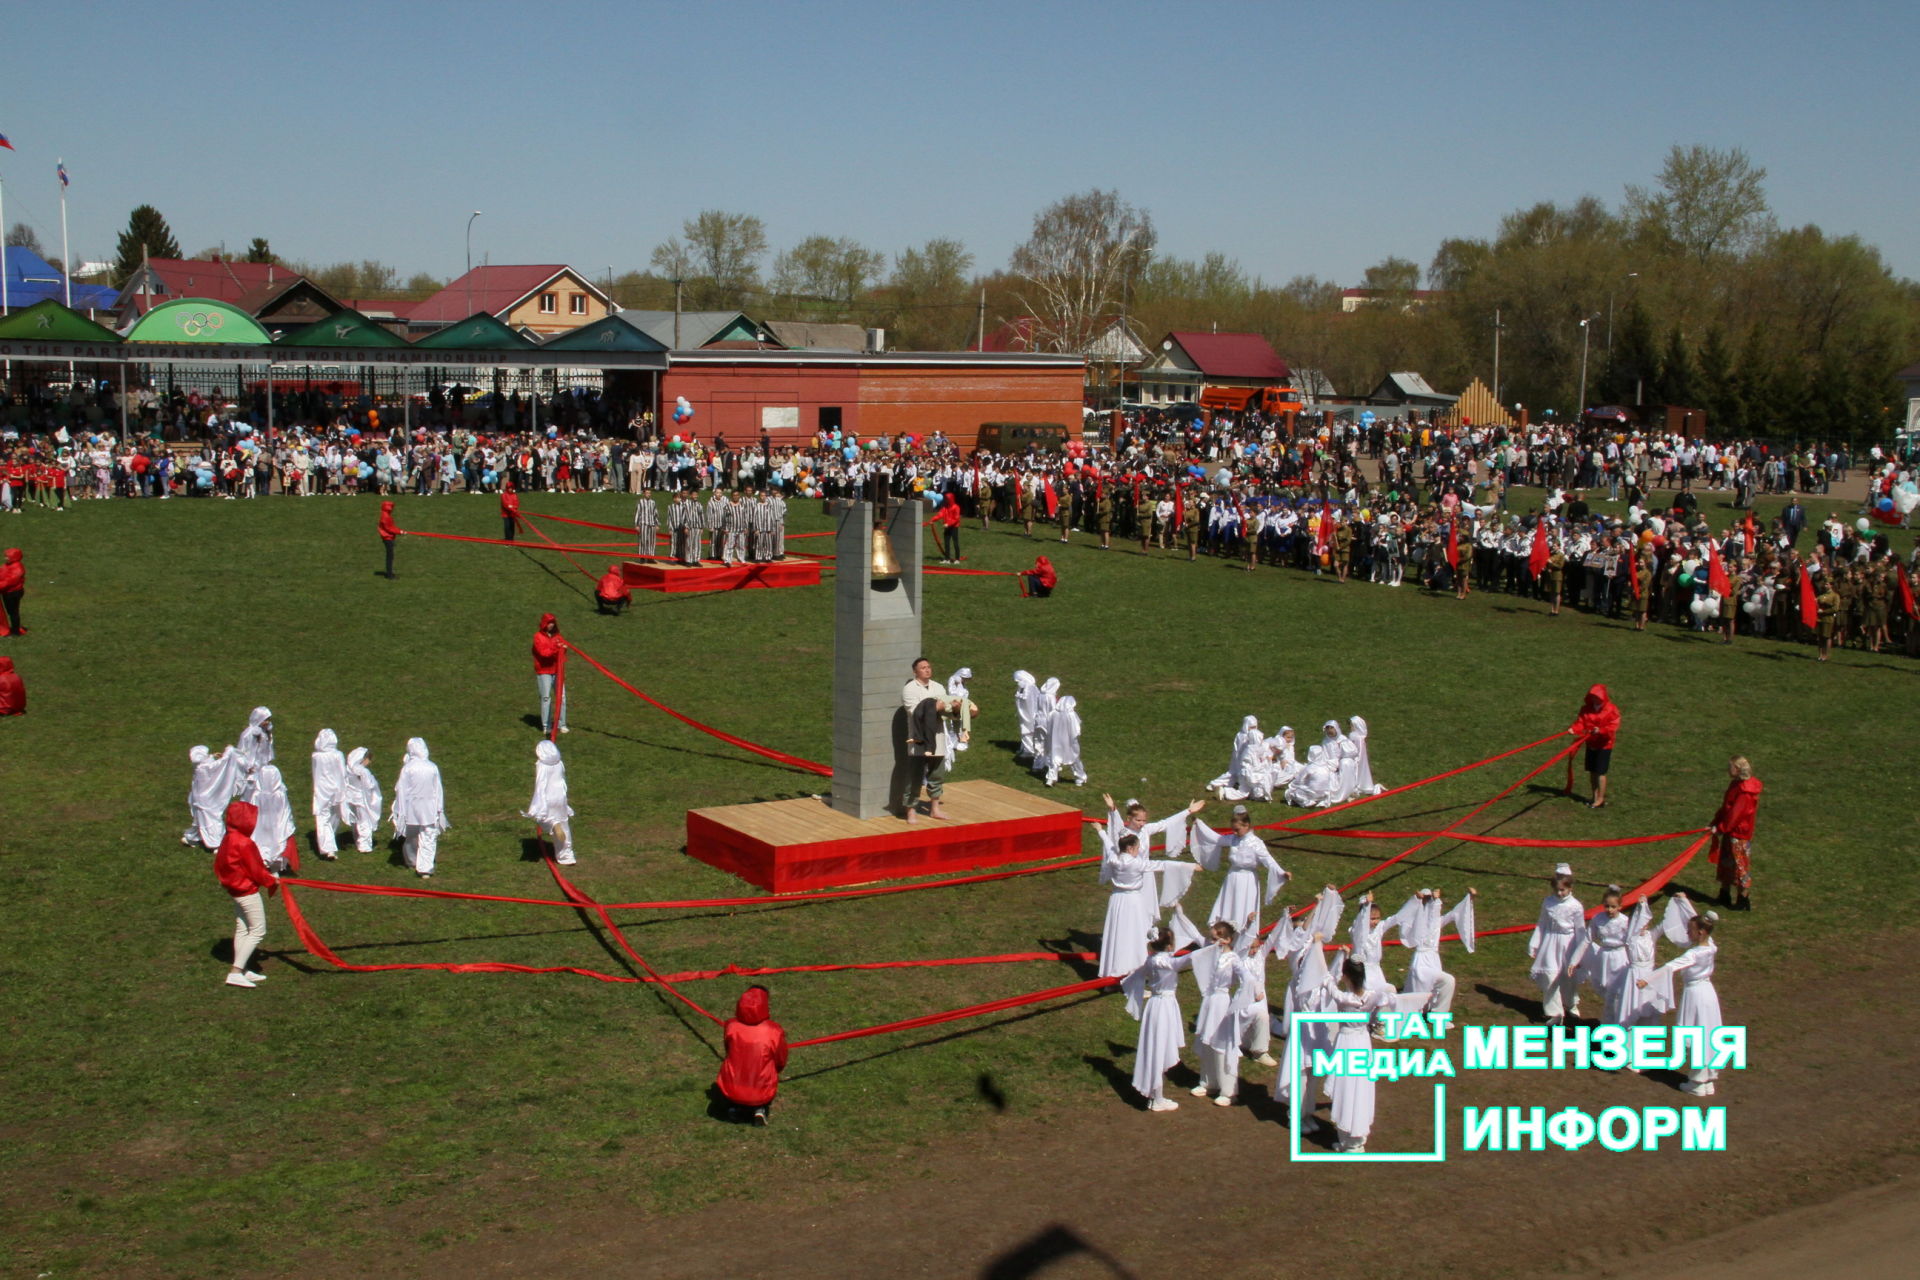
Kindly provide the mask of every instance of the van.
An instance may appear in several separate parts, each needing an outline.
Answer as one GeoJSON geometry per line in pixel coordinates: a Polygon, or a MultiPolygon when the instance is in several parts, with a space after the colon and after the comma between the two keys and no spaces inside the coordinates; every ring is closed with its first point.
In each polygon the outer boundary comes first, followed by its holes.
{"type": "Polygon", "coordinates": [[[1059,423],[984,423],[980,428],[976,443],[979,450],[1007,455],[1025,454],[1030,447],[1056,454],[1066,452],[1069,435],[1067,425],[1059,423]]]}

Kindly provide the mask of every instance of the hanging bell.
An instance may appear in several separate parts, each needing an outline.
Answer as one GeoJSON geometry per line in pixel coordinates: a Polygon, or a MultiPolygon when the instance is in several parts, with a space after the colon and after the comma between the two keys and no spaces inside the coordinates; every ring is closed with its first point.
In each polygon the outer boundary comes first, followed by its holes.
{"type": "Polygon", "coordinates": [[[882,524],[876,523],[872,531],[870,555],[870,576],[873,581],[897,580],[903,572],[887,530],[882,524]]]}

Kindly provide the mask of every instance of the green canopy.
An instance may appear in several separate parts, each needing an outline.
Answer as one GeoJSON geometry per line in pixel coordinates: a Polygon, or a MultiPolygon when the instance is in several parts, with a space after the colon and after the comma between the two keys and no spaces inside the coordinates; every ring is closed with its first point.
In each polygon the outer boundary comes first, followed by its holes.
{"type": "Polygon", "coordinates": [[[282,337],[276,345],[282,347],[404,348],[410,344],[359,312],[348,309],[312,323],[282,337]]]}
{"type": "Polygon", "coordinates": [[[663,352],[667,347],[621,314],[617,313],[554,337],[542,344],[546,350],[663,352]]]}
{"type": "Polygon", "coordinates": [[[229,304],[206,298],[185,298],[168,302],[156,307],[134,325],[125,338],[127,342],[179,343],[221,345],[270,345],[271,337],[251,316],[229,304]]]}
{"type": "Polygon", "coordinates": [[[121,339],[116,333],[55,301],[48,299],[0,318],[0,340],[120,343],[121,339]]]}
{"type": "Polygon", "coordinates": [[[480,313],[434,333],[413,344],[416,348],[471,351],[510,351],[531,349],[537,345],[490,314],[480,313]]]}

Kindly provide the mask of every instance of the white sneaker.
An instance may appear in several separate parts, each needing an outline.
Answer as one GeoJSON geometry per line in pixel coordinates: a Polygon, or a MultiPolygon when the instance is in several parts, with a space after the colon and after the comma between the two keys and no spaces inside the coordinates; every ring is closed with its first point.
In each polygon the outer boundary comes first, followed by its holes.
{"type": "Polygon", "coordinates": [[[1230,1107],[1234,1104],[1234,1099],[1231,1095],[1221,1094],[1214,1098],[1214,1105],[1221,1107],[1230,1107]]]}
{"type": "Polygon", "coordinates": [[[1197,1097],[1206,1097],[1208,1094],[1208,1088],[1203,1084],[1193,1086],[1190,1091],[1191,1095],[1197,1097]]]}
{"type": "Polygon", "coordinates": [[[1154,1112],[1164,1112],[1178,1109],[1179,1104],[1171,1099],[1161,1098],[1154,1100],[1150,1100],[1147,1105],[1147,1110],[1154,1112]]]}
{"type": "Polygon", "coordinates": [[[556,859],[557,864],[563,866],[571,866],[576,865],[576,859],[572,856],[565,856],[556,859]]]}
{"type": "Polygon", "coordinates": [[[247,974],[230,971],[226,976],[225,985],[247,988],[253,988],[256,984],[247,974]]]}
{"type": "Polygon", "coordinates": [[[1269,1053],[1264,1053],[1253,1060],[1258,1064],[1265,1066],[1278,1066],[1278,1061],[1269,1053]]]}
{"type": "Polygon", "coordinates": [[[243,976],[251,980],[256,984],[266,980],[267,976],[263,972],[255,970],[243,971],[243,976]]]}

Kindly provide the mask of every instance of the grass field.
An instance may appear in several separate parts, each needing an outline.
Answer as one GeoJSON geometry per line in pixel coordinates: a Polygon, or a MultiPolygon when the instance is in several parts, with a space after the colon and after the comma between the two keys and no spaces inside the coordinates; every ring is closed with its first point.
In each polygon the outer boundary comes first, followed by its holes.
{"type": "MultiPolygon", "coordinates": [[[[0,903],[7,983],[0,1238],[18,1270],[70,1275],[260,1274],[313,1247],[351,1252],[403,1237],[412,1248],[538,1228],[548,1212],[594,1201],[638,1214],[679,1212],[799,1169],[852,1191],[1006,1099],[1016,1107],[1118,1106],[1086,1052],[1134,1033],[1115,999],[795,1052],[773,1129],[753,1133],[708,1119],[717,1037],[653,989],[561,976],[339,973],[300,951],[278,906],[270,907],[268,983],[249,993],[220,985],[231,915],[204,853],[181,848],[190,744],[231,742],[254,704],[271,705],[297,820],[308,808],[307,745],[322,725],[371,748],[387,797],[405,738],[425,736],[445,776],[451,820],[435,888],[548,897],[553,886],[525,845],[536,708],[527,647],[539,612],[638,687],[701,720],[814,760],[829,756],[830,589],[641,597],[622,619],[594,616],[587,582],[555,555],[407,539],[397,582],[381,578],[372,500],[92,504],[5,521],[0,541],[27,550],[29,636],[0,641],[28,681],[31,714],[0,724],[0,903]]],[[[965,531],[970,566],[1012,570],[1055,551],[1063,586],[1051,601],[1021,601],[1007,578],[929,578],[926,644],[940,678],[966,664],[985,714],[959,775],[1039,787],[1010,761],[1012,669],[1058,676],[1081,703],[1089,787],[1053,792],[1093,810],[1103,789],[1170,811],[1223,769],[1241,715],[1297,726],[1304,748],[1324,718],[1367,717],[1376,777],[1393,786],[1563,729],[1589,683],[1608,682],[1625,715],[1609,808],[1593,813],[1541,785],[1521,791],[1468,829],[1545,837],[1624,835],[1702,826],[1719,798],[1728,754],[1748,753],[1766,784],[1756,856],[1758,910],[1723,927],[1723,993],[1751,967],[1823,963],[1870,906],[1911,892],[1914,791],[1905,740],[1920,702],[1920,665],[1900,656],[1839,653],[1823,668],[1809,647],[1743,639],[1733,648],[1664,627],[1645,633],[1499,594],[1455,600],[1271,571],[965,531]]],[[[732,895],[742,886],[680,853],[686,808],[816,793],[825,783],[696,734],[576,666],[567,754],[582,889],[604,901],[732,895]]],[[[1091,872],[1070,873],[869,901],[625,916],[632,945],[662,970],[1096,947],[1105,899],[1091,872]]],[[[372,898],[303,891],[301,902],[318,933],[351,961],[490,960],[627,972],[610,941],[572,911],[372,898]]],[[[1066,964],[790,976],[772,981],[776,1016],[799,1038],[1071,981],[1066,964]]],[[[1481,927],[1532,921],[1551,853],[1439,842],[1374,883],[1393,904],[1416,886],[1479,887],[1481,927]]],[[[1522,772],[1518,759],[1345,816],[1389,829],[1439,827],[1522,772]]],[[[1295,839],[1274,848],[1303,890],[1350,877],[1400,845],[1295,839]]],[[[401,499],[402,527],[496,536],[492,498],[401,499]]],[[[1461,980],[1531,997],[1520,938],[1447,957],[1461,980]]],[[[1636,846],[1573,859],[1583,888],[1638,880],[1678,846],[1636,846]]],[[[318,878],[413,884],[386,846],[307,869],[318,878]]],[[[624,524],[628,499],[533,495],[525,508],[624,524]]],[[[738,979],[692,985],[694,998],[730,1011],[738,979]]],[[[829,527],[815,506],[795,503],[794,530],[829,527]]],[[[1711,883],[1701,861],[1680,882],[1711,883]]]]}

